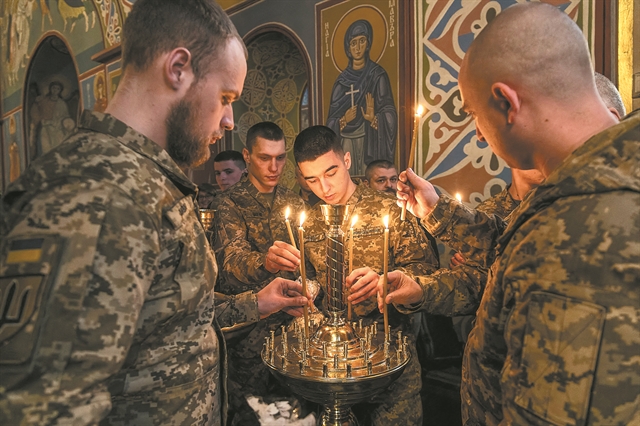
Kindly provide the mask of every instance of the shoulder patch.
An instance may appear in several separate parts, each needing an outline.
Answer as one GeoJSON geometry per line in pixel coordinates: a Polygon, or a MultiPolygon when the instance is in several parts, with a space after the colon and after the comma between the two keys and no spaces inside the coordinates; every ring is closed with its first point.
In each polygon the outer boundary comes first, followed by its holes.
{"type": "Polygon", "coordinates": [[[35,238],[17,238],[11,239],[4,244],[0,259],[0,364],[21,364],[29,360],[38,338],[40,319],[44,314],[45,296],[55,279],[57,267],[62,250],[62,237],[49,235],[35,238]]]}

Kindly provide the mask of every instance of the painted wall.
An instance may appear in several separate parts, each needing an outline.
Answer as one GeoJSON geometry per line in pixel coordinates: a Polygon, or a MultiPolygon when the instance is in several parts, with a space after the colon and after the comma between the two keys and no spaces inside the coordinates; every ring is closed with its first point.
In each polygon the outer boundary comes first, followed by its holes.
{"type": "MultiPolygon", "coordinates": [[[[457,72],[464,53],[474,36],[486,23],[488,17],[517,0],[485,0],[469,1],[415,0],[417,100],[430,108],[420,123],[418,155],[422,174],[430,179],[443,191],[449,193],[461,192],[465,202],[474,205],[504,187],[509,181],[509,170],[485,145],[477,141],[472,120],[461,113],[457,85],[457,72]]],[[[103,108],[110,99],[120,79],[120,62],[116,59],[106,63],[95,62],[91,57],[119,43],[124,19],[135,1],[121,0],[82,0],[82,7],[72,7],[64,0],[5,0],[0,3],[0,115],[3,121],[0,136],[1,174],[0,187],[5,188],[11,177],[11,164],[23,170],[30,159],[27,154],[29,140],[25,131],[30,119],[25,102],[28,84],[27,71],[39,44],[48,36],[55,35],[64,41],[73,59],[78,78],[80,108],[103,108]],[[105,94],[99,89],[102,79],[106,86],[105,94]]],[[[225,4],[242,37],[274,23],[292,33],[303,48],[301,54],[312,70],[310,98],[312,115],[311,124],[322,123],[327,119],[319,109],[318,81],[323,77],[319,73],[316,51],[323,36],[322,29],[316,28],[316,8],[340,6],[345,9],[361,4],[363,0],[226,0],[225,4]]],[[[547,0],[568,13],[584,31],[591,47],[594,30],[593,4],[598,0],[547,0]]],[[[397,0],[369,0],[370,5],[388,9],[397,0]]],[[[400,99],[400,107],[413,112],[414,105],[404,105],[400,99]]],[[[400,140],[401,147],[406,151],[409,140],[400,140]]],[[[237,117],[244,113],[238,105],[237,117]]]]}

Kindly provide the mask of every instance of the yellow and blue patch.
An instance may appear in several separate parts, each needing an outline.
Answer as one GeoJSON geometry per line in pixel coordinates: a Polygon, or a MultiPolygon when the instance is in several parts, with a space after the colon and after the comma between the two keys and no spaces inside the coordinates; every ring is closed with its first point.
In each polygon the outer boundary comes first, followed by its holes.
{"type": "Polygon", "coordinates": [[[31,263],[40,261],[42,254],[42,247],[44,242],[44,238],[32,238],[28,239],[16,240],[11,242],[8,255],[7,254],[6,264],[31,263]]]}

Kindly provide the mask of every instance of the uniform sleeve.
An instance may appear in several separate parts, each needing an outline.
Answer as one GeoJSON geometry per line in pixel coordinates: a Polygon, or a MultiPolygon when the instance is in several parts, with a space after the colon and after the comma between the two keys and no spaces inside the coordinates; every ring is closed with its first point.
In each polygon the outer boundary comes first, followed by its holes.
{"type": "Polygon", "coordinates": [[[422,226],[435,237],[450,245],[456,251],[463,255],[470,266],[480,268],[488,269],[495,259],[495,250],[499,238],[506,227],[506,222],[498,216],[471,209],[442,194],[439,200],[432,212],[420,221],[422,226]]]}
{"type": "Polygon", "coordinates": [[[27,295],[21,301],[26,309],[20,310],[11,333],[1,335],[3,348],[0,358],[2,389],[0,400],[0,424],[96,424],[111,410],[111,400],[107,384],[109,379],[120,370],[129,350],[146,292],[152,281],[159,250],[158,233],[149,217],[127,198],[107,188],[69,185],[50,190],[36,197],[17,214],[1,244],[0,285],[3,293],[9,294],[9,306],[17,302],[11,295],[27,295]]]}
{"type": "Polygon", "coordinates": [[[222,264],[220,272],[225,280],[227,276],[232,276],[237,280],[244,283],[262,282],[268,279],[273,275],[264,268],[266,254],[256,250],[247,239],[248,232],[246,223],[237,206],[229,197],[223,195],[218,206],[218,219],[216,220],[217,238],[215,250],[222,264]]]}
{"type": "Polygon", "coordinates": [[[259,321],[260,317],[258,307],[257,295],[253,292],[246,292],[233,296],[227,295],[220,293],[215,293],[216,303],[216,318],[221,328],[232,327],[243,327],[259,321]]]}
{"type": "Polygon", "coordinates": [[[390,221],[398,225],[398,232],[392,232],[391,237],[389,255],[393,263],[390,267],[390,270],[398,270],[412,277],[431,274],[437,270],[439,266],[439,259],[424,231],[420,229],[416,218],[412,215],[408,215],[405,221],[400,221],[400,209],[396,206],[392,207],[390,221]]]}

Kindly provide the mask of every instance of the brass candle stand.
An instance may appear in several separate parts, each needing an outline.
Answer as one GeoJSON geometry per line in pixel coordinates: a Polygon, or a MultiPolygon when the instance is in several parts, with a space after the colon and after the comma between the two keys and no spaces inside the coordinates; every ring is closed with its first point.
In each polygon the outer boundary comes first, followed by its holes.
{"type": "Polygon", "coordinates": [[[340,205],[322,205],[325,221],[329,227],[326,238],[327,250],[326,260],[327,268],[326,304],[322,321],[318,325],[311,319],[307,325],[309,332],[297,322],[289,329],[283,326],[279,335],[272,331],[271,336],[266,338],[262,353],[262,359],[276,377],[296,394],[324,406],[323,414],[318,421],[318,425],[358,425],[350,407],[354,404],[365,401],[385,389],[398,378],[411,359],[407,339],[400,332],[395,336],[389,336],[377,322],[365,325],[361,320],[351,323],[345,320],[344,316],[347,303],[343,286],[346,275],[345,256],[345,237],[341,228],[348,216],[350,206],[340,205]]]}

